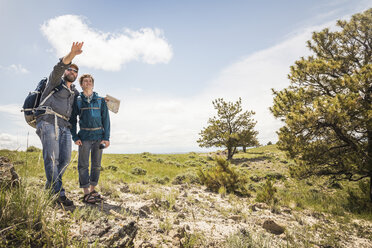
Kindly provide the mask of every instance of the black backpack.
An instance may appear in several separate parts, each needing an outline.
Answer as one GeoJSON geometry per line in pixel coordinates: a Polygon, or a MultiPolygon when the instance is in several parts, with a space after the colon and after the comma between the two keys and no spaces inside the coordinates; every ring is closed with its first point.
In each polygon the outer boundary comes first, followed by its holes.
{"type": "Polygon", "coordinates": [[[38,83],[36,88],[35,91],[29,92],[29,93],[24,102],[23,107],[21,111],[24,112],[24,116],[27,123],[32,127],[36,128],[36,119],[37,115],[39,115],[41,111],[37,109],[40,105],[41,105],[53,94],[58,91],[62,88],[62,84],[61,84],[51,91],[51,93],[43,100],[42,104],[40,104],[40,100],[43,92],[46,86],[48,79],[45,77],[38,83]]]}

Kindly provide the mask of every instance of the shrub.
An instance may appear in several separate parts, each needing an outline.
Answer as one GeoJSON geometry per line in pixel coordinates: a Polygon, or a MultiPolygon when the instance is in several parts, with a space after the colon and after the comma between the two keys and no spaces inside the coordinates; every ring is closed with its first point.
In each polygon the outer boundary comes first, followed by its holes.
{"type": "Polygon", "coordinates": [[[255,182],[258,182],[262,180],[263,178],[256,175],[254,175],[250,177],[251,180],[255,182]]]}
{"type": "Polygon", "coordinates": [[[258,246],[255,246],[252,238],[248,231],[244,230],[246,229],[242,229],[233,234],[232,234],[227,238],[226,243],[226,247],[245,248],[256,247],[258,246]]]}
{"type": "Polygon", "coordinates": [[[201,182],[199,178],[196,174],[191,172],[186,172],[188,173],[181,174],[176,176],[172,182],[172,184],[181,184],[185,183],[196,184],[201,184],[201,182]]]}
{"type": "Polygon", "coordinates": [[[137,175],[146,175],[147,173],[147,171],[146,170],[139,167],[136,167],[132,169],[131,172],[132,174],[137,175]]]}
{"type": "Polygon", "coordinates": [[[260,202],[264,202],[268,204],[273,205],[278,201],[276,197],[275,198],[275,194],[277,191],[276,186],[275,188],[272,182],[272,179],[267,179],[265,184],[263,186],[262,190],[258,192],[256,197],[256,201],[260,202]]]}
{"type": "Polygon", "coordinates": [[[372,203],[370,202],[369,195],[369,187],[367,179],[366,181],[359,181],[359,190],[353,189],[348,188],[347,193],[347,202],[345,208],[351,212],[359,214],[365,213],[368,214],[372,214],[372,203]]]}
{"type": "Polygon", "coordinates": [[[180,167],[184,167],[184,165],[178,162],[174,161],[166,161],[166,163],[170,165],[174,165],[179,168],[180,167]]]}
{"type": "Polygon", "coordinates": [[[156,161],[158,163],[162,163],[160,164],[164,163],[164,159],[160,158],[159,157],[156,161]]]}
{"type": "Polygon", "coordinates": [[[192,160],[189,160],[185,162],[186,166],[195,167],[201,166],[201,164],[197,162],[192,160]]]}
{"type": "Polygon", "coordinates": [[[169,182],[170,181],[169,177],[166,176],[162,178],[156,177],[155,176],[152,180],[153,182],[158,183],[163,185],[169,182]]]}
{"type": "Polygon", "coordinates": [[[250,194],[245,186],[247,182],[247,178],[241,175],[235,171],[235,169],[230,167],[228,162],[222,157],[216,157],[216,165],[203,171],[203,170],[199,168],[198,175],[202,183],[207,186],[208,189],[212,191],[217,193],[222,186],[226,188],[226,193],[233,193],[242,196],[249,196],[250,194]]]}
{"type": "Polygon", "coordinates": [[[285,175],[282,174],[278,172],[273,172],[266,174],[265,178],[268,179],[275,179],[277,180],[286,179],[285,175]]]}
{"type": "Polygon", "coordinates": [[[39,152],[42,150],[34,146],[31,146],[27,148],[26,152],[39,152]]]}
{"type": "Polygon", "coordinates": [[[68,232],[69,224],[64,222],[58,221],[52,216],[55,211],[52,207],[53,198],[50,197],[47,191],[41,190],[38,188],[34,188],[29,185],[25,185],[25,182],[21,182],[19,186],[7,189],[0,187],[0,228],[1,232],[0,247],[66,247],[68,243],[68,232]]]}

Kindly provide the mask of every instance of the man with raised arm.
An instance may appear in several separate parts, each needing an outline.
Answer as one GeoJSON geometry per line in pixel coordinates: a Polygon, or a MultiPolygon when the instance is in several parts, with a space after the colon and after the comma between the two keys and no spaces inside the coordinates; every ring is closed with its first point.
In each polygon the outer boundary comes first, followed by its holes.
{"type": "Polygon", "coordinates": [[[72,206],[73,202],[66,197],[64,188],[62,186],[62,177],[70,161],[72,145],[69,119],[71,115],[74,100],[79,94],[72,83],[77,79],[79,67],[75,64],[72,64],[72,60],[78,55],[82,53],[83,42],[74,42],[69,53],[61,59],[54,67],[49,77],[44,91],[41,96],[40,105],[36,113],[37,117],[36,124],[36,132],[42,141],[44,165],[46,177],[46,188],[51,190],[52,194],[58,194],[57,198],[57,202],[65,206],[72,206]]]}

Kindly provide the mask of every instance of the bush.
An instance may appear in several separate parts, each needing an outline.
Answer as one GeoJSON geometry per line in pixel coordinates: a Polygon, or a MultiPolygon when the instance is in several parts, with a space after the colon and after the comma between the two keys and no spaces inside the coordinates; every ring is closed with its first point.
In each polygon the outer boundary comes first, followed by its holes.
{"type": "Polygon", "coordinates": [[[234,170],[236,169],[230,167],[228,161],[221,157],[216,157],[216,165],[203,171],[202,169],[199,169],[198,174],[201,182],[210,190],[217,193],[221,187],[225,187],[227,193],[233,193],[237,195],[244,196],[250,196],[249,192],[246,187],[247,179],[234,170]]]}
{"type": "Polygon", "coordinates": [[[146,170],[139,167],[136,167],[132,169],[131,172],[132,174],[137,175],[146,175],[147,173],[147,171],[146,170]]]}
{"type": "Polygon", "coordinates": [[[285,175],[282,174],[278,172],[272,172],[267,174],[266,173],[265,179],[270,179],[283,180],[281,179],[285,180],[286,179],[285,175]]]}
{"type": "Polygon", "coordinates": [[[169,182],[170,181],[169,177],[166,176],[162,178],[156,177],[155,176],[152,180],[153,182],[158,183],[163,185],[169,182]]]}
{"type": "Polygon", "coordinates": [[[27,148],[26,152],[39,152],[42,150],[34,146],[31,146],[27,148]]]}
{"type": "Polygon", "coordinates": [[[357,190],[356,188],[355,190],[348,188],[347,193],[347,202],[345,208],[351,212],[354,213],[361,214],[365,213],[366,214],[372,214],[372,203],[370,202],[369,195],[369,184],[367,180],[363,181],[359,181],[359,185],[358,183],[359,189],[357,190]]]}
{"type": "Polygon", "coordinates": [[[46,191],[31,187],[22,182],[19,186],[8,189],[0,188],[0,228],[1,232],[0,247],[66,247],[68,243],[68,232],[69,224],[64,222],[57,221],[49,217],[56,211],[51,208],[53,204],[53,200],[46,191]]]}
{"type": "Polygon", "coordinates": [[[273,186],[272,179],[267,179],[265,184],[263,186],[262,190],[258,192],[256,197],[256,201],[260,202],[264,202],[268,204],[273,205],[278,201],[275,195],[277,191],[276,187],[273,186]]]}
{"type": "Polygon", "coordinates": [[[191,167],[196,167],[201,166],[201,164],[197,162],[192,160],[189,160],[185,162],[185,165],[191,167]]]}
{"type": "Polygon", "coordinates": [[[187,173],[181,174],[176,176],[172,182],[172,184],[176,184],[174,185],[186,183],[195,184],[201,184],[201,182],[199,178],[195,173],[189,172],[187,173]]]}
{"type": "Polygon", "coordinates": [[[164,163],[164,159],[160,158],[156,159],[157,164],[158,163],[162,163],[160,164],[164,163]]]}
{"type": "Polygon", "coordinates": [[[260,246],[255,246],[254,242],[251,236],[247,230],[243,229],[242,229],[231,235],[227,238],[226,243],[227,247],[244,248],[258,247],[260,246]]]}

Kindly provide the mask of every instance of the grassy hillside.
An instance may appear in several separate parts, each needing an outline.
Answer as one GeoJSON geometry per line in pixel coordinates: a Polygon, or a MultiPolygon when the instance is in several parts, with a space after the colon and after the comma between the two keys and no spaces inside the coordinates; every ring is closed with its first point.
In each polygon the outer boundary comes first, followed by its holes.
{"type": "MultiPolygon", "coordinates": [[[[21,152],[0,150],[0,156],[6,156],[11,160],[22,180],[20,186],[15,188],[2,188],[0,195],[1,216],[0,221],[0,246],[27,247],[32,246],[67,247],[100,247],[112,243],[105,243],[110,238],[83,230],[83,226],[112,224],[106,230],[125,221],[135,221],[139,228],[134,243],[135,247],[307,247],[327,246],[332,247],[372,247],[372,207],[364,190],[368,186],[366,181],[356,182],[338,182],[316,177],[300,180],[291,177],[289,167],[293,162],[286,159],[284,153],[278,150],[275,145],[271,145],[252,149],[236,154],[229,166],[244,183],[247,194],[243,196],[229,193],[228,188],[222,186],[212,192],[201,182],[200,171],[213,171],[216,165],[215,154],[190,153],[186,154],[103,154],[102,170],[98,189],[107,200],[100,206],[85,205],[79,199],[82,195],[78,185],[77,158],[75,151],[63,179],[67,194],[73,198],[77,207],[73,209],[62,209],[54,204],[43,189],[45,178],[41,151],[21,152]],[[281,234],[274,234],[266,230],[262,222],[267,219],[280,223],[286,230],[281,234]]],[[[223,173],[212,177],[217,181],[229,176],[223,173]]]]}

